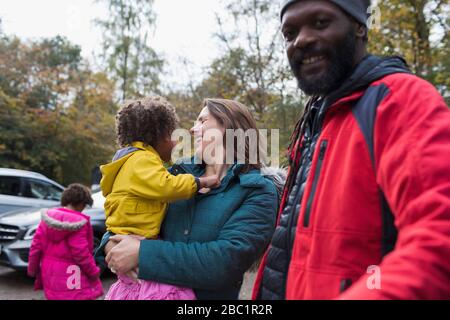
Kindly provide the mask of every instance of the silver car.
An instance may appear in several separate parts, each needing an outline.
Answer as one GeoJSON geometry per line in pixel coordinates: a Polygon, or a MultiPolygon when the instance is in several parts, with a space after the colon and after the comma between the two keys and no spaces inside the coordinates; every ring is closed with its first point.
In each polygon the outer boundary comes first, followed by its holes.
{"type": "Polygon", "coordinates": [[[4,214],[4,213],[20,209],[50,207],[54,207],[59,205],[64,187],[41,174],[29,171],[0,168],[0,215],[4,214]]]}
{"type": "MultiPolygon", "coordinates": [[[[33,238],[41,220],[41,214],[40,209],[34,208],[22,210],[5,214],[0,218],[0,266],[4,266],[15,269],[19,271],[26,271],[28,264],[28,260],[29,252],[33,238]]],[[[103,208],[105,200],[100,191],[92,195],[94,202],[93,207],[85,210],[84,213],[91,217],[91,224],[93,231],[93,237],[94,247],[98,246],[106,230],[105,221],[105,213],[103,208]]]]}

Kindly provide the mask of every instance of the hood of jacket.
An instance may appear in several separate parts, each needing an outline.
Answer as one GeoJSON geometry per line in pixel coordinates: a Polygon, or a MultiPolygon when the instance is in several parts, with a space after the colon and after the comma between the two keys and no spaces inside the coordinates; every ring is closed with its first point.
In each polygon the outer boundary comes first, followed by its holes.
{"type": "Polygon", "coordinates": [[[55,209],[43,210],[41,212],[41,220],[48,228],[47,236],[50,241],[55,242],[60,242],[68,236],[84,227],[89,221],[90,217],[81,213],[64,208],[53,208],[55,209]]]}
{"type": "Polygon", "coordinates": [[[101,189],[104,197],[108,196],[112,191],[113,185],[118,173],[129,158],[133,156],[137,151],[144,150],[154,153],[159,156],[153,148],[149,146],[144,146],[143,142],[134,142],[132,145],[117,151],[111,163],[101,166],[100,169],[102,174],[102,178],[100,184],[101,189]]]}
{"type": "Polygon", "coordinates": [[[352,94],[353,93],[364,89],[374,82],[388,75],[396,73],[411,73],[405,60],[399,56],[387,57],[382,58],[372,55],[367,55],[357,66],[349,78],[336,90],[325,97],[324,101],[325,109],[337,101],[352,94]]]}
{"type": "Polygon", "coordinates": [[[263,167],[261,170],[261,174],[266,177],[272,180],[277,190],[279,196],[279,200],[281,203],[281,197],[282,199],[284,187],[287,179],[287,169],[285,168],[273,167],[263,167]]]}

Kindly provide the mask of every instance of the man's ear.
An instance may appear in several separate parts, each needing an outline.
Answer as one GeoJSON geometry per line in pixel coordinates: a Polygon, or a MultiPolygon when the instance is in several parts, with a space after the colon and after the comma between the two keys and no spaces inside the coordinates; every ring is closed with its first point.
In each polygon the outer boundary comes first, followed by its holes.
{"type": "Polygon", "coordinates": [[[367,27],[361,24],[357,23],[356,28],[356,37],[359,38],[363,39],[363,40],[367,38],[367,34],[368,32],[367,27]]]}

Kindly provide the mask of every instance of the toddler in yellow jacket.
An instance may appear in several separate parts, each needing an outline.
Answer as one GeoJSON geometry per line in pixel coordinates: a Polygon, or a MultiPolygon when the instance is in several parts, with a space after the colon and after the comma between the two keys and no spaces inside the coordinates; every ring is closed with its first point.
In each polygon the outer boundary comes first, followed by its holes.
{"type": "MultiPolygon", "coordinates": [[[[171,136],[176,127],[178,121],[174,107],[161,97],[149,97],[144,99],[128,102],[119,111],[116,117],[116,124],[117,140],[122,149],[117,152],[111,164],[101,166],[102,178],[100,185],[103,194],[106,198],[105,204],[106,224],[107,230],[115,234],[128,235],[136,235],[149,239],[157,239],[169,203],[174,201],[192,198],[200,188],[217,187],[220,183],[217,176],[197,178],[189,174],[182,174],[175,176],[169,173],[163,164],[171,160],[171,153],[175,143],[171,141],[171,136]]],[[[143,300],[158,297],[162,299],[166,296],[172,299],[188,299],[192,297],[189,289],[182,289],[162,284],[148,283],[146,288],[144,282],[136,283],[123,276],[119,276],[119,281],[111,287],[106,299],[116,300],[131,299],[132,293],[141,292],[141,296],[134,297],[134,299],[143,300]],[[155,289],[161,293],[155,295],[155,289]],[[134,286],[141,286],[138,290],[134,286]]]]}
{"type": "Polygon", "coordinates": [[[170,138],[177,124],[177,118],[174,108],[164,99],[160,97],[151,97],[130,102],[121,108],[116,117],[116,128],[119,145],[123,148],[116,153],[112,163],[101,166],[102,178],[100,185],[103,194],[106,198],[105,204],[106,224],[107,230],[115,234],[130,235],[137,235],[150,239],[158,237],[161,225],[169,202],[191,198],[201,188],[214,186],[219,183],[217,176],[202,178],[197,178],[189,174],[171,175],[164,166],[164,161],[170,161],[172,148],[176,145],[170,138]]]}

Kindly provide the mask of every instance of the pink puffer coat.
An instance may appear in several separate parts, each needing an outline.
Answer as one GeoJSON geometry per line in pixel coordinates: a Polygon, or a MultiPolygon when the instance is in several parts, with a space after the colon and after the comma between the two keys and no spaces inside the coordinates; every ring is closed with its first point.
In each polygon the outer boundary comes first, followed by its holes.
{"type": "Polygon", "coordinates": [[[46,298],[50,300],[88,300],[95,299],[103,294],[102,284],[99,279],[100,269],[96,266],[93,256],[93,234],[89,216],[64,208],[42,210],[42,220],[33,239],[29,257],[28,274],[36,277],[35,290],[44,289],[46,298]]]}

